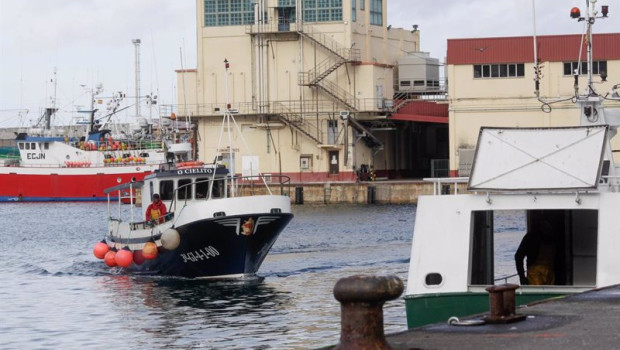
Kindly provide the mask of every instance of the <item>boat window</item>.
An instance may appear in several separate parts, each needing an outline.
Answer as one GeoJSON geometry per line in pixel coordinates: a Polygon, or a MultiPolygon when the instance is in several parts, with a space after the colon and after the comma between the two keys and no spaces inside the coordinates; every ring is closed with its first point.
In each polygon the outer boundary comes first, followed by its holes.
{"type": "Polygon", "coordinates": [[[47,150],[49,149],[49,144],[50,143],[46,142],[44,144],[44,149],[47,150]]]}
{"type": "Polygon", "coordinates": [[[191,199],[192,197],[192,185],[191,187],[192,180],[190,179],[181,179],[178,181],[177,190],[177,198],[181,200],[186,199],[191,199]]]}
{"type": "Polygon", "coordinates": [[[174,190],[173,181],[171,180],[163,180],[165,181],[160,181],[159,186],[159,193],[162,200],[171,200],[173,197],[174,190]]]}
{"type": "Polygon", "coordinates": [[[513,211],[472,211],[472,235],[470,261],[470,285],[486,285],[508,283],[520,283],[517,267],[516,257],[521,256],[525,274],[525,278],[530,285],[568,285],[591,286],[596,285],[598,214],[596,210],[517,210],[513,211]],[[541,279],[536,276],[547,276],[541,279]]]}
{"type": "Polygon", "coordinates": [[[24,143],[20,143],[22,142],[18,143],[19,149],[22,150],[24,149],[24,143]]]}
{"type": "Polygon", "coordinates": [[[25,143],[25,148],[26,150],[30,150],[30,143],[25,143]]]}
{"type": "Polygon", "coordinates": [[[31,149],[34,150],[36,149],[36,143],[32,142],[34,143],[31,143],[31,149]]]}
{"type": "Polygon", "coordinates": [[[211,198],[220,198],[225,196],[225,184],[224,180],[215,180],[217,181],[213,181],[213,186],[211,196],[211,198]]]}
{"type": "Polygon", "coordinates": [[[208,191],[209,183],[208,178],[198,178],[197,180],[196,178],[195,191],[195,198],[198,199],[203,199],[208,197],[208,191]]]}
{"type": "Polygon", "coordinates": [[[441,274],[437,273],[430,273],[426,275],[425,280],[425,284],[428,286],[439,285],[443,282],[443,278],[441,274]]]}

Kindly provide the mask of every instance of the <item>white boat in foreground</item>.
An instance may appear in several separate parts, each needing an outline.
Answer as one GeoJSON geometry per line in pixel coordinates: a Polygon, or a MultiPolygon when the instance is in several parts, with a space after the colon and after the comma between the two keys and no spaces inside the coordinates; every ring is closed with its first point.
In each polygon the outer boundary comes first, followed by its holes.
{"type": "MultiPolygon", "coordinates": [[[[467,179],[435,179],[435,195],[419,197],[416,217],[405,301],[409,328],[446,321],[453,316],[459,317],[489,311],[489,298],[486,287],[507,282],[520,283],[516,265],[498,267],[498,261],[512,260],[518,250],[518,241],[511,247],[500,247],[494,242],[501,237],[497,217],[513,213],[523,218],[523,227],[534,235],[543,232],[551,237],[549,245],[553,262],[547,266],[554,279],[536,286],[530,270],[515,293],[518,306],[534,301],[612,285],[620,283],[620,234],[620,165],[615,162],[611,141],[620,125],[620,110],[604,110],[604,99],[618,99],[615,93],[611,97],[598,95],[594,91],[590,75],[586,94],[573,97],[581,111],[581,126],[553,128],[482,128],[478,140],[472,171],[468,181],[468,193],[458,194],[457,185],[467,179]],[[442,194],[442,186],[452,183],[452,194],[442,194]]],[[[539,257],[544,248],[537,248],[539,257]]]]}

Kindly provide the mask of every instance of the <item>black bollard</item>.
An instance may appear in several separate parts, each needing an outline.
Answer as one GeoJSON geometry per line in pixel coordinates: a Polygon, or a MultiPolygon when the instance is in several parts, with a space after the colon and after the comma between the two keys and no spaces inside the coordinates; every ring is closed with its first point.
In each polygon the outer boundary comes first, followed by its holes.
{"type": "Polygon", "coordinates": [[[515,292],[520,286],[513,284],[504,284],[502,285],[496,285],[485,288],[489,293],[490,315],[484,318],[485,322],[490,323],[510,323],[524,320],[527,316],[514,313],[516,309],[515,304],[515,292]]]}
{"type": "Polygon", "coordinates": [[[387,301],[395,299],[400,296],[404,289],[403,283],[397,276],[376,276],[357,275],[340,279],[334,287],[334,296],[341,304],[341,330],[340,343],[334,349],[344,350],[371,349],[391,349],[385,338],[383,326],[383,304],[387,301]]]}

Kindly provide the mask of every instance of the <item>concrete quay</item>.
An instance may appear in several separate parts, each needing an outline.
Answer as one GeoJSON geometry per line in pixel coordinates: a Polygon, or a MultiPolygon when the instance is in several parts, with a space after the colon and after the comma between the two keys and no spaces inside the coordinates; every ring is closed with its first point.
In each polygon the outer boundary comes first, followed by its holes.
{"type": "MultiPolygon", "coordinates": [[[[400,350],[409,349],[520,349],[620,349],[620,285],[613,286],[556,299],[550,299],[518,308],[517,313],[527,315],[524,321],[505,324],[488,324],[477,326],[457,326],[445,324],[435,324],[386,336],[389,345],[394,349],[400,350]]],[[[476,315],[468,319],[479,319],[483,315],[476,315]]]]}
{"type": "MultiPolygon", "coordinates": [[[[292,203],[299,204],[417,204],[419,196],[433,194],[434,188],[434,183],[421,180],[382,180],[380,181],[354,182],[301,183],[291,184],[291,197],[292,203]]],[[[447,183],[443,185],[443,190],[453,193],[455,184],[453,183],[447,183]]],[[[467,183],[457,184],[459,193],[465,193],[467,183]]]]}

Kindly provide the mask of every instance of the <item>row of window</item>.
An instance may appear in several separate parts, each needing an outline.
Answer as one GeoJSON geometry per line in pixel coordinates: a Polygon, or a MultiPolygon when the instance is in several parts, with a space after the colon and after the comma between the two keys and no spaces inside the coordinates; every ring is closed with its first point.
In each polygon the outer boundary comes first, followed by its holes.
{"type": "MultiPolygon", "coordinates": [[[[439,81],[431,80],[426,81],[424,80],[414,80],[413,82],[413,86],[416,87],[425,87],[423,86],[430,87],[439,87],[439,81]]],[[[411,81],[412,80],[401,80],[400,82],[400,86],[403,87],[408,87],[412,86],[411,81]]]]}
{"type": "MultiPolygon", "coordinates": [[[[208,27],[211,26],[221,26],[246,25],[254,23],[254,6],[252,0],[204,0],[204,25],[208,27]]],[[[303,0],[303,9],[304,21],[309,22],[319,22],[342,21],[343,17],[342,0],[303,0]]],[[[375,25],[382,25],[383,11],[382,0],[370,0],[370,24],[375,25]]],[[[278,0],[278,7],[295,7],[295,0],[278,0]]],[[[358,0],[352,0],[352,20],[356,22],[356,5],[358,0]]],[[[360,10],[365,10],[365,4],[366,0],[360,0],[360,10]]]]}
{"type": "Polygon", "coordinates": [[[221,180],[209,181],[211,178],[197,178],[195,180],[195,184],[191,184],[194,180],[190,179],[180,179],[176,182],[176,188],[175,186],[175,180],[164,180],[159,182],[159,193],[162,200],[172,200],[174,195],[174,191],[177,187],[177,200],[205,199],[209,197],[209,186],[212,181],[213,185],[211,198],[220,198],[224,196],[226,187],[225,180],[221,180]]]}
{"type": "MultiPolygon", "coordinates": [[[[36,150],[37,148],[37,143],[33,142],[20,142],[19,141],[18,146],[20,150],[36,150]]],[[[44,142],[43,144],[42,142],[42,149],[47,150],[49,149],[49,144],[48,142],[44,142]]]]}
{"type": "Polygon", "coordinates": [[[474,78],[494,78],[517,77],[523,77],[525,73],[524,64],[522,63],[515,63],[511,64],[494,64],[474,65],[474,78]]]}
{"type": "MultiPolygon", "coordinates": [[[[494,78],[517,77],[523,77],[525,73],[524,63],[513,63],[509,64],[495,64],[473,65],[473,72],[474,78],[494,78]]],[[[563,65],[563,72],[565,76],[574,75],[575,71],[579,70],[579,74],[587,74],[587,62],[565,62],[563,65]]],[[[607,73],[607,61],[594,61],[592,66],[593,74],[598,74],[607,73]]],[[[401,86],[408,86],[403,84],[401,80],[401,86]]]]}
{"type": "MultiPolygon", "coordinates": [[[[579,74],[583,75],[588,73],[587,62],[564,62],[564,75],[574,75],[575,71],[579,70],[579,74]]],[[[592,69],[594,74],[598,74],[607,73],[607,61],[593,61],[592,69]]]]}

